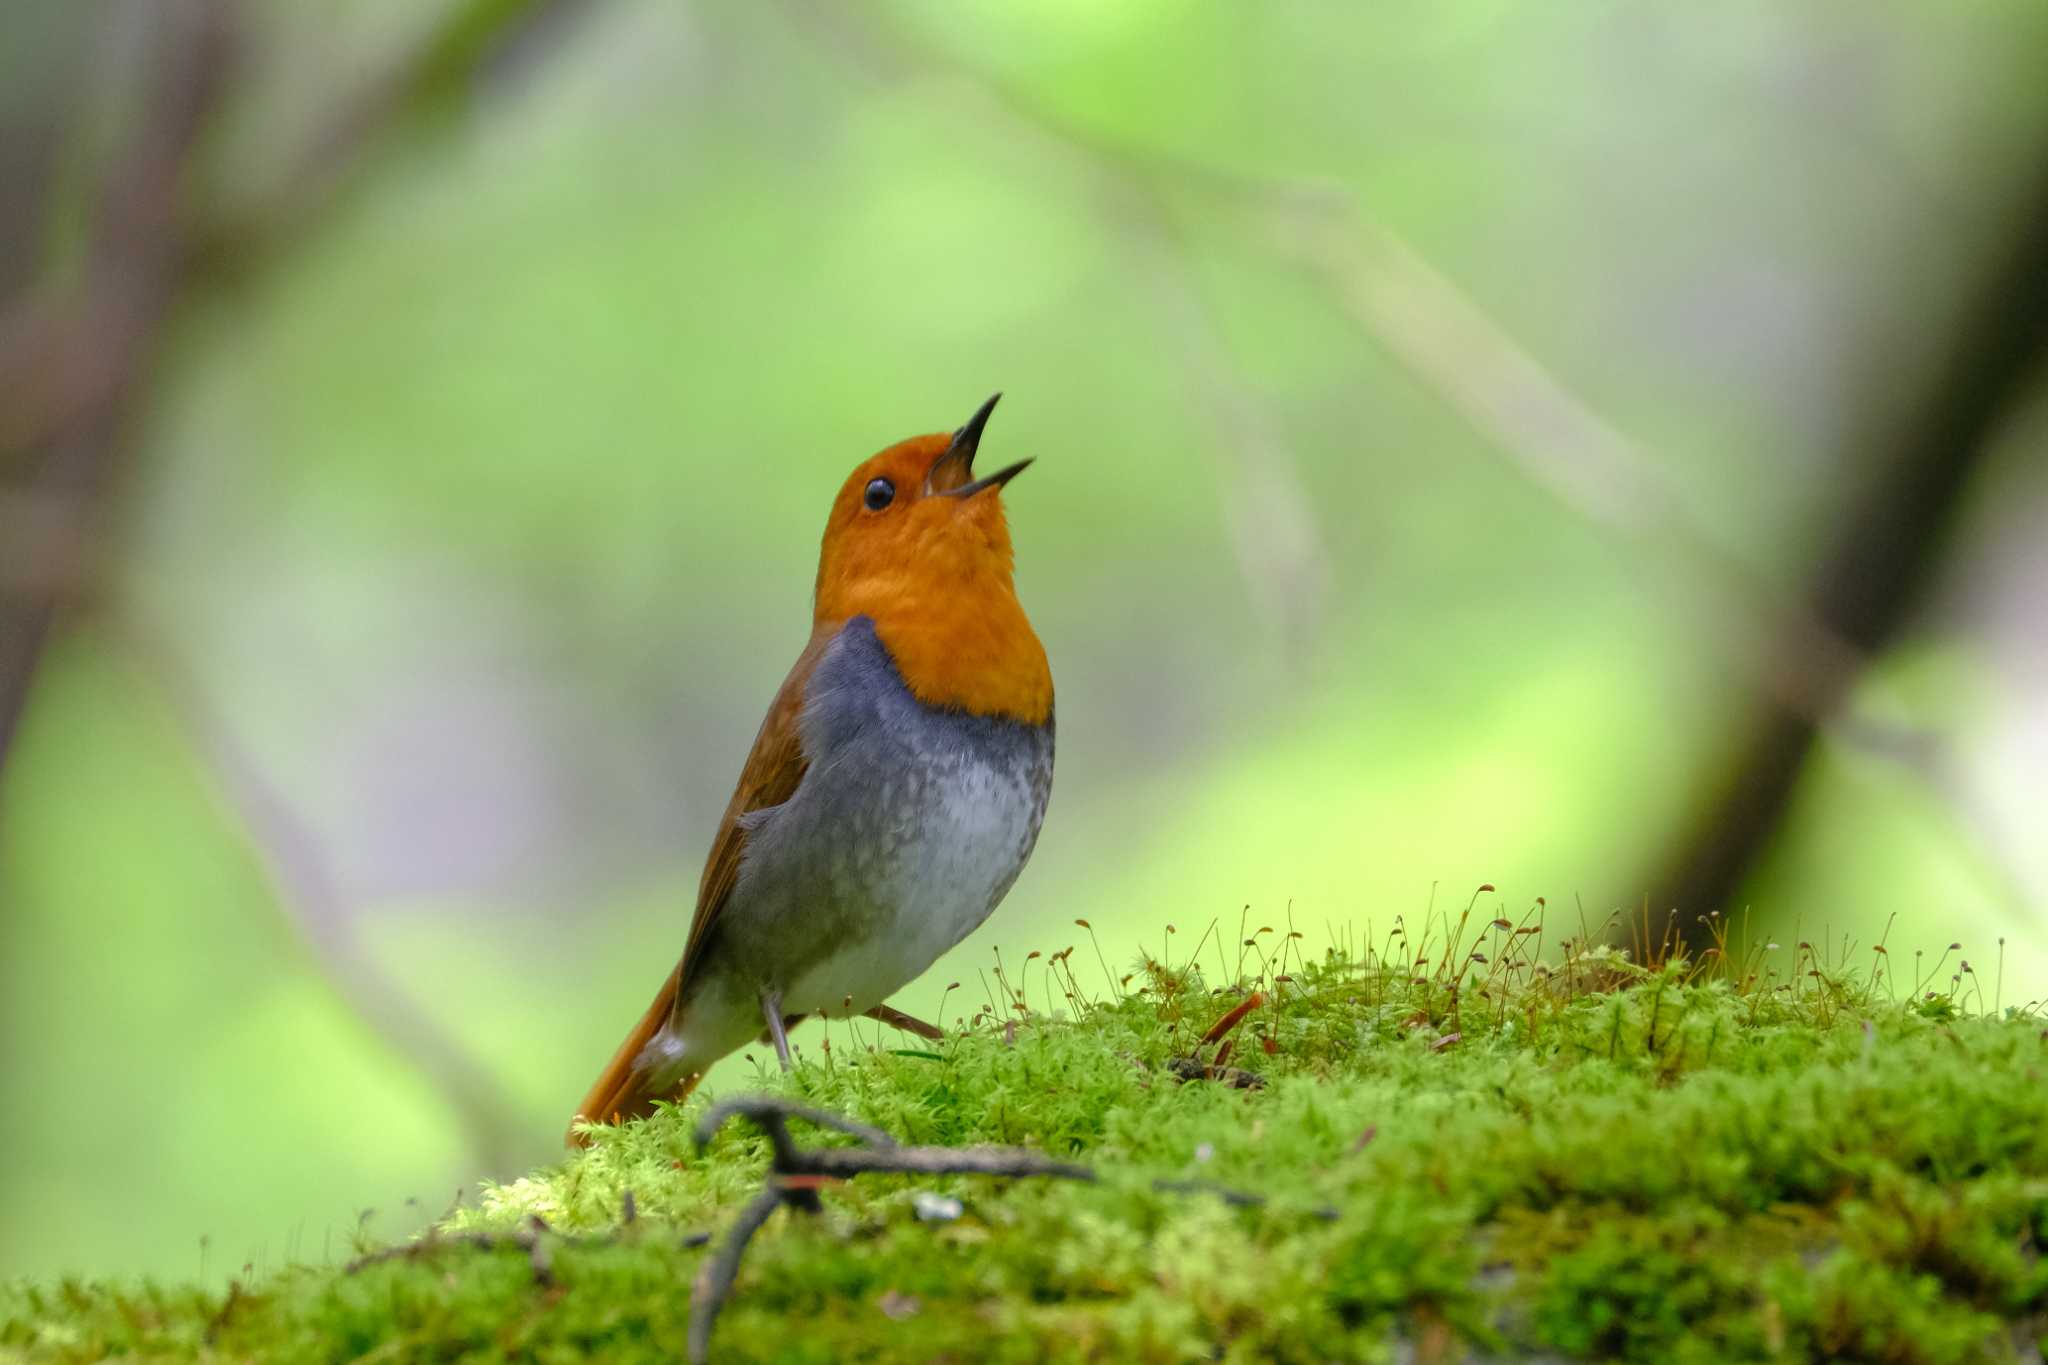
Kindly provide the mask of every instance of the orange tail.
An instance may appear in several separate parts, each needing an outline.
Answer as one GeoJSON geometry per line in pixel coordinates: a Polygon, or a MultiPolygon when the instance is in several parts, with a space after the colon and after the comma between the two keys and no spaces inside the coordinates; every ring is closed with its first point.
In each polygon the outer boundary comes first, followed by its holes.
{"type": "MultiPolygon", "coordinates": [[[[679,988],[681,967],[679,963],[631,1033],[627,1036],[576,1111],[576,1119],[615,1123],[652,1114],[657,1100],[679,1101],[693,1090],[701,1077],[693,1075],[659,1093],[646,1087],[647,1077],[634,1067],[640,1053],[670,1018],[679,988]]],[[[588,1146],[588,1136],[577,1131],[573,1122],[565,1140],[572,1147],[588,1146]]]]}

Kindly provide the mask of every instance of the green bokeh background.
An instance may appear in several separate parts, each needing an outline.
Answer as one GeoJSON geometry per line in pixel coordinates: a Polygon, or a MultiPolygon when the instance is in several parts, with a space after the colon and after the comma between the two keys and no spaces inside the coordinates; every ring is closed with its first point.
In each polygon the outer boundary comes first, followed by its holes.
{"type": "MultiPolygon", "coordinates": [[[[1862,470],[1844,441],[1867,405],[1915,382],[2048,126],[2048,10],[2021,0],[1951,4],[1063,3],[821,7],[600,0],[534,36],[444,122],[386,148],[293,248],[179,311],[125,465],[101,592],[64,619],[0,783],[0,931],[5,933],[0,1272],[222,1273],[338,1248],[366,1207],[386,1232],[442,1207],[459,1184],[547,1158],[571,1105],[679,951],[704,850],[763,707],[804,639],[818,529],[846,470],[895,438],[956,425],[991,390],[1007,393],[985,443],[993,458],[1039,457],[1008,493],[1022,593],[1054,662],[1061,728],[1057,790],[1035,862],[992,922],[898,1001],[918,1013],[1003,951],[1065,948],[1089,917],[1114,963],[1210,923],[1381,924],[1494,883],[1508,906],[1633,905],[1643,870],[1712,784],[1750,676],[1702,621],[1722,586],[1695,580],[1655,523],[1621,537],[1540,486],[1373,337],[1249,215],[1168,176],[1162,228],[1129,202],[1131,168],[1154,154],[1321,186],[1401,238],[1619,431],[1693,527],[1763,582],[1792,582],[1862,470]],[[488,1070],[513,1120],[488,1168],[425,1073],[344,1003],[192,726],[195,695],[307,828],[349,939],[488,1070]],[[1245,566],[1244,543],[1313,569],[1280,592],[1245,566]],[[1008,113],[994,81],[1084,140],[1008,113]]],[[[1965,948],[1982,965],[2003,937],[2006,1003],[2048,992],[2044,906],[2000,882],[1954,804],[1887,760],[1828,739],[1748,905],[1775,930],[1965,948]]],[[[1932,608],[1866,686],[1858,711],[1940,732],[2033,888],[2048,871],[2031,835],[2048,712],[2024,603],[2048,506],[2039,415],[2002,435],[1932,608]]],[[[252,5],[243,90],[207,170],[219,194],[266,183],[331,102],[434,21],[434,6],[252,5]]],[[[113,5],[0,56],[0,77],[89,85],[113,5]]]]}

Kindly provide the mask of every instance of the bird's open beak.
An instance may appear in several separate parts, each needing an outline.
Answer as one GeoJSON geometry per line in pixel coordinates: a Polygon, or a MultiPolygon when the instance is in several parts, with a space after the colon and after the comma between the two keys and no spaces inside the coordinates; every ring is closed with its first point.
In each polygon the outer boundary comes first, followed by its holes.
{"type": "Polygon", "coordinates": [[[1030,459],[1020,461],[986,477],[974,480],[972,467],[982,431],[1001,396],[999,392],[986,400],[968,421],[954,432],[946,451],[933,463],[925,481],[925,494],[966,498],[989,488],[1000,488],[1031,463],[1030,459]]]}

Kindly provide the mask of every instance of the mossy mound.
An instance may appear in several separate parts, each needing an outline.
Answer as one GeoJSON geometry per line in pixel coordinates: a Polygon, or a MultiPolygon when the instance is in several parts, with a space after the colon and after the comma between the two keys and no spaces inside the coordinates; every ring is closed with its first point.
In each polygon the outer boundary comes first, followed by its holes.
{"type": "MultiPolygon", "coordinates": [[[[1091,1003],[1061,956],[995,1013],[941,1044],[846,1046],[761,1087],[872,1124],[911,1144],[1021,1144],[1095,1169],[1095,1183],[865,1175],[824,1189],[822,1215],[777,1214],[751,1246],[712,1347],[716,1361],[1277,1361],[1497,1359],[2039,1361],[2048,1332],[2048,1033],[2034,1010],[1965,1008],[1952,992],[1893,999],[1881,969],[1865,978],[1822,965],[1808,949],[1642,967],[1602,948],[1535,966],[1533,928],[1500,921],[1476,944],[1453,937],[1302,963],[1291,942],[1231,987],[1210,989],[1193,968],[1152,965],[1116,999],[1091,1003]],[[1200,1038],[1256,988],[1261,997],[1215,1045],[1200,1038]],[[934,1193],[961,1201],[960,1216],[927,1221],[934,1193]],[[1178,1079],[1213,1063],[1222,1040],[1233,1050],[1213,1079],[1178,1079]]],[[[767,1144],[752,1128],[729,1124],[700,1156],[689,1136],[704,1099],[600,1135],[591,1151],[485,1195],[427,1241],[361,1265],[289,1269],[219,1295],[187,1289],[17,1285],[0,1293],[0,1359],[83,1361],[118,1355],[171,1360],[665,1360],[683,1354],[693,1278],[738,1209],[761,1191],[767,1144]]],[[[800,1129],[803,1143],[844,1140],[800,1129]]]]}

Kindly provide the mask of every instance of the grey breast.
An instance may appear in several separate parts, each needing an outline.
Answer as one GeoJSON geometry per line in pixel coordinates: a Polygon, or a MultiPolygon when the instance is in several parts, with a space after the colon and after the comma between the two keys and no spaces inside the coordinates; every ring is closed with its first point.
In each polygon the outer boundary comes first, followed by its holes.
{"type": "Polygon", "coordinates": [[[1051,788],[1054,728],[923,704],[909,691],[869,617],[851,619],[824,652],[808,684],[800,729],[808,770],[790,801],[747,816],[748,842],[732,899],[721,925],[742,970],[772,956],[784,972],[799,970],[854,934],[894,936],[913,975],[984,920],[1020,873],[1035,843],[1051,788]]]}

